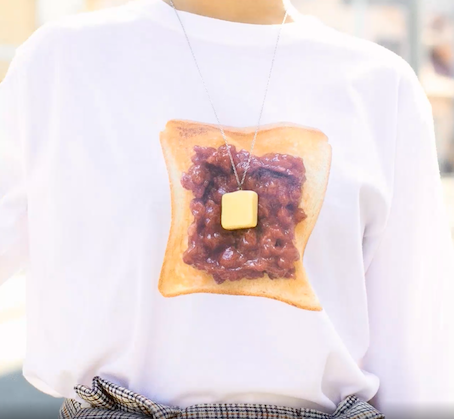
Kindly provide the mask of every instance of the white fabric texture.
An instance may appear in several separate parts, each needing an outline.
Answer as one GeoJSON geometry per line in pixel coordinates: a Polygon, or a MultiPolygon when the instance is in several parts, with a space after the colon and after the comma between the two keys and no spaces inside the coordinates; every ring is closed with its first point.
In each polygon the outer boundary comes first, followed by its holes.
{"type": "MultiPolygon", "coordinates": [[[[448,309],[453,296],[454,258],[437,161],[431,107],[412,69],[403,59],[378,45],[335,31],[313,17],[299,14],[283,28],[261,124],[286,120],[324,131],[332,147],[332,165],[324,202],[304,255],[304,267],[324,310],[316,313],[266,298],[202,294],[165,298],[156,289],[169,231],[171,208],[168,176],[158,136],[168,119],[185,119],[209,123],[216,122],[174,10],[161,0],[137,0],[120,7],[63,18],[41,27],[19,48],[0,90],[0,283],[27,266],[27,348],[23,374],[32,385],[49,395],[79,399],[72,388],[77,384],[89,385],[96,374],[160,403],[185,407],[196,403],[247,402],[313,408],[332,413],[341,399],[353,394],[367,401],[377,394],[377,407],[390,417],[395,408],[447,407],[453,403],[452,318],[448,309]]],[[[179,11],[222,124],[239,127],[256,126],[279,24],[261,25],[231,22],[179,11]]]]}

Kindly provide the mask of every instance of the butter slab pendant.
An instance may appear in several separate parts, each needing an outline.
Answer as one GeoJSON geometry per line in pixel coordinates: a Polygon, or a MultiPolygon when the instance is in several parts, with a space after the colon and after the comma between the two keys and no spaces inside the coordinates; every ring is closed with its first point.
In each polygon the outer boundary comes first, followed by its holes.
{"type": "Polygon", "coordinates": [[[234,192],[223,194],[221,200],[221,224],[224,229],[231,230],[256,227],[258,219],[258,195],[255,191],[247,190],[239,190],[234,192]]]}

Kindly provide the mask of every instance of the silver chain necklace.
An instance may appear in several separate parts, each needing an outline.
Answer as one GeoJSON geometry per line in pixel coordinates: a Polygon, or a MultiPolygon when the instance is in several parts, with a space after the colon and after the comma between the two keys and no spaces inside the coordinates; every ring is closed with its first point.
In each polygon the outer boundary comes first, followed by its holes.
{"type": "Polygon", "coordinates": [[[172,0],[169,0],[173,8],[180,23],[192,54],[193,58],[201,79],[219,126],[219,128],[224,139],[238,186],[241,191],[245,179],[246,173],[249,168],[253,149],[260,124],[269,84],[279,41],[281,31],[287,17],[288,11],[286,9],[285,15],[279,30],[274,51],[269,74],[266,86],[264,98],[263,100],[258,123],[254,136],[249,154],[248,161],[241,180],[240,181],[234,161],[223,129],[221,125],[216,111],[205,83],[187,34],[183,24],[172,0]]]}

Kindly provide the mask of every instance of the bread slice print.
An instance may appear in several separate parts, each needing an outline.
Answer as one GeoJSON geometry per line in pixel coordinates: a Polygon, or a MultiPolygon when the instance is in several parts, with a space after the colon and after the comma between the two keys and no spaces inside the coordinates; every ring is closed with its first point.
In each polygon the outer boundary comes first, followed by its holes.
{"type": "MultiPolygon", "coordinates": [[[[331,163],[331,147],[326,136],[318,130],[287,122],[262,125],[258,132],[244,186],[258,187],[259,214],[257,227],[232,231],[223,230],[220,224],[220,195],[232,191],[234,178],[231,163],[227,162],[225,142],[217,125],[184,120],[169,120],[159,136],[168,172],[171,191],[171,225],[158,285],[159,290],[164,297],[171,297],[194,293],[206,293],[264,297],[275,299],[302,309],[318,311],[322,308],[311,286],[303,264],[304,251],[321,209],[327,187],[331,163]]],[[[256,127],[223,127],[241,179],[256,127]]]]}

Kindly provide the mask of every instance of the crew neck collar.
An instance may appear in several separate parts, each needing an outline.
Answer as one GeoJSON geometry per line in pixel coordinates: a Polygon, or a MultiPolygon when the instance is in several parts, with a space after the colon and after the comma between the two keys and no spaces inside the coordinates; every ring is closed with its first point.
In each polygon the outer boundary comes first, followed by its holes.
{"type": "MultiPolygon", "coordinates": [[[[215,18],[181,10],[176,10],[190,39],[196,38],[214,42],[244,45],[270,45],[275,44],[281,23],[267,24],[243,23],[215,18]]],[[[324,24],[315,16],[302,14],[291,3],[288,7],[288,15],[292,17],[293,21],[283,25],[279,42],[281,44],[291,43],[300,38],[312,34],[315,30],[324,24]]],[[[169,4],[162,0],[133,0],[129,5],[158,23],[173,30],[182,31],[181,25],[173,7],[169,4]]]]}

